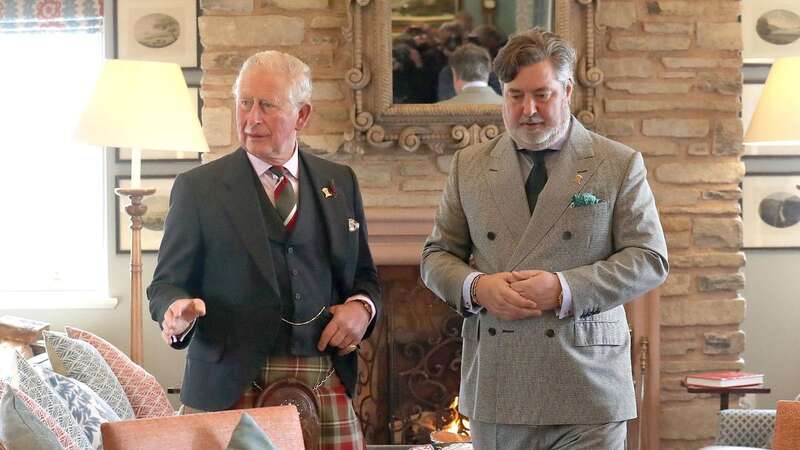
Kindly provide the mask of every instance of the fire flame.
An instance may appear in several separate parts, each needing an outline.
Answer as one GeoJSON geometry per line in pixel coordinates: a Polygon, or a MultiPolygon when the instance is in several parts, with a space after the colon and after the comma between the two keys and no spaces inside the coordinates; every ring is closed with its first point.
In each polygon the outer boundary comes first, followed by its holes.
{"type": "Polygon", "coordinates": [[[455,396],[453,400],[449,406],[449,409],[452,411],[455,418],[441,429],[445,431],[456,434],[467,435],[469,434],[469,421],[465,418],[460,415],[458,411],[458,404],[459,397],[455,396]]]}

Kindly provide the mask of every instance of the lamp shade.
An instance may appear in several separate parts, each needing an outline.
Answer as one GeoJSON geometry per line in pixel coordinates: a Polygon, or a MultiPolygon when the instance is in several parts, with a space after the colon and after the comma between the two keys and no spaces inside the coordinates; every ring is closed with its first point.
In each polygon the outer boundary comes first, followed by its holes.
{"type": "Polygon", "coordinates": [[[153,150],[196,152],[209,152],[196,111],[193,107],[185,80],[178,65],[172,63],[120,60],[106,60],[93,93],[80,119],[76,134],[77,140],[95,145],[153,150]]]}
{"type": "Polygon", "coordinates": [[[768,77],[744,138],[744,143],[751,145],[800,145],[800,57],[777,58],[770,71],[768,77]]]}

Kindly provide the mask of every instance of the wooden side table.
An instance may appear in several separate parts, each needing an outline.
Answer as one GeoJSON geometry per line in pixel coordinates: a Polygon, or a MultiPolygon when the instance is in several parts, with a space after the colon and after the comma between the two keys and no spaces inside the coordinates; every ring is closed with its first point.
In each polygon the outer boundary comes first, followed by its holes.
{"type": "Polygon", "coordinates": [[[746,386],[724,387],[710,387],[687,385],[684,380],[680,382],[686,388],[688,393],[701,393],[720,394],[720,410],[729,409],[729,398],[730,394],[747,394],[752,393],[761,394],[770,393],[771,389],[762,384],[746,386]]]}

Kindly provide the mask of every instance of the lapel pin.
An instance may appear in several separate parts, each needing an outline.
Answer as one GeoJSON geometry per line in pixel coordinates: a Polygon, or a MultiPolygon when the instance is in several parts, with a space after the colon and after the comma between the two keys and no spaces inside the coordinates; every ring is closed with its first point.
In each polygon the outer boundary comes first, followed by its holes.
{"type": "Polygon", "coordinates": [[[321,191],[326,199],[334,197],[336,195],[336,191],[333,178],[331,179],[328,186],[321,187],[321,191]]]}
{"type": "Polygon", "coordinates": [[[576,184],[580,185],[581,184],[583,180],[583,176],[580,174],[576,174],[575,179],[576,184]]]}
{"type": "Polygon", "coordinates": [[[357,231],[360,227],[360,226],[359,222],[352,218],[348,218],[348,228],[350,232],[352,232],[357,231]]]}

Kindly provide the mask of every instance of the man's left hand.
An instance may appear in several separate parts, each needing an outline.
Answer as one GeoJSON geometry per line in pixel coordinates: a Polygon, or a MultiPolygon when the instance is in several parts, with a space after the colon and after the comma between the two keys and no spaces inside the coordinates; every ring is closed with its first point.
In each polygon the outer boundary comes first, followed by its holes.
{"type": "Polygon", "coordinates": [[[318,351],[323,351],[329,346],[344,349],[351,345],[358,345],[365,334],[372,317],[359,301],[351,301],[346,303],[332,306],[329,309],[333,317],[323,331],[317,345],[318,351]]]}
{"type": "Polygon", "coordinates": [[[552,310],[556,308],[558,297],[562,289],[558,276],[554,273],[536,270],[512,271],[512,276],[517,280],[510,284],[511,288],[518,292],[521,296],[533,301],[544,311],[548,310],[552,310]]]}

